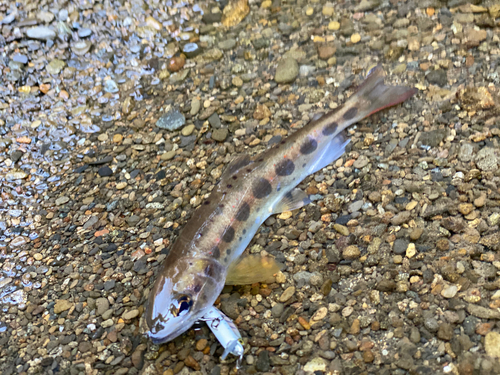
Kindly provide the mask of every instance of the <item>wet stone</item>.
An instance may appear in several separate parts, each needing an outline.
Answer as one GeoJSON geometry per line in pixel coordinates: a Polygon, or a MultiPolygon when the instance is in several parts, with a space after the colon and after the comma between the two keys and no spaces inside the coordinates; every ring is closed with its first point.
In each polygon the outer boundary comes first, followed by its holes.
{"type": "Polygon", "coordinates": [[[108,166],[104,166],[100,168],[99,167],[98,173],[101,177],[105,177],[110,176],[114,173],[113,172],[108,166]]]}
{"type": "Polygon", "coordinates": [[[156,126],[171,131],[177,130],[178,129],[185,125],[185,119],[184,115],[177,110],[173,110],[168,113],[164,115],[156,122],[156,126]]]}
{"type": "Polygon", "coordinates": [[[221,128],[219,129],[215,129],[212,134],[212,138],[217,141],[219,142],[223,142],[227,137],[228,133],[228,129],[226,128],[221,128]]]}
{"type": "Polygon", "coordinates": [[[275,78],[276,83],[289,83],[293,82],[299,73],[299,68],[298,64],[296,60],[290,57],[286,57],[281,60],[278,64],[276,71],[275,78]]]}
{"type": "Polygon", "coordinates": [[[437,85],[441,87],[445,86],[447,83],[447,74],[445,70],[434,70],[427,74],[426,78],[429,83],[437,85]]]}
{"type": "Polygon", "coordinates": [[[29,38],[41,40],[49,40],[53,39],[57,36],[56,35],[55,31],[48,27],[42,26],[37,26],[27,30],[26,33],[29,38]]]}

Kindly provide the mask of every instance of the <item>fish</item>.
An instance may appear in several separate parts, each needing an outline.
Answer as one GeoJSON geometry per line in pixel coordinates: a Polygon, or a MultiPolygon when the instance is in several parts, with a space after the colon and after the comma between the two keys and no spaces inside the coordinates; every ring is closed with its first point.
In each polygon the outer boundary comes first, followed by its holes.
{"type": "MultiPolygon", "coordinates": [[[[349,141],[346,130],[351,125],[385,108],[400,104],[415,94],[418,89],[402,86],[388,86],[384,84],[384,71],[379,65],[371,70],[356,92],[341,106],[327,114],[315,118],[303,127],[262,153],[255,156],[244,154],[238,156],[228,165],[211,193],[187,222],[161,265],[146,303],[145,324],[145,333],[154,344],[161,344],[172,340],[187,331],[194,323],[202,318],[209,312],[223,288],[231,269],[236,270],[236,277],[232,276],[232,282],[236,283],[246,257],[240,257],[261,225],[270,215],[298,209],[311,202],[308,195],[296,187],[302,180],[332,163],[343,154],[349,141]]],[[[259,267],[264,274],[267,267],[259,267]]],[[[276,270],[270,265],[269,270],[276,270]]]]}

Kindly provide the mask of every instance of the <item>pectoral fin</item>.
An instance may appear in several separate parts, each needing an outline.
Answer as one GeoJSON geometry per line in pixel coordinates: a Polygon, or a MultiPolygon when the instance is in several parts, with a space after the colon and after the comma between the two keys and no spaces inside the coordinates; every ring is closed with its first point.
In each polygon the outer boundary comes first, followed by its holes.
{"type": "Polygon", "coordinates": [[[300,189],[296,188],[289,192],[283,197],[281,201],[276,204],[272,209],[272,213],[276,214],[287,211],[291,211],[302,207],[310,203],[311,201],[306,193],[300,189]]]}
{"type": "Polygon", "coordinates": [[[246,255],[229,267],[228,274],[226,278],[226,285],[246,285],[261,282],[267,283],[276,281],[274,275],[281,270],[282,265],[273,258],[268,256],[250,255],[246,255]]]}

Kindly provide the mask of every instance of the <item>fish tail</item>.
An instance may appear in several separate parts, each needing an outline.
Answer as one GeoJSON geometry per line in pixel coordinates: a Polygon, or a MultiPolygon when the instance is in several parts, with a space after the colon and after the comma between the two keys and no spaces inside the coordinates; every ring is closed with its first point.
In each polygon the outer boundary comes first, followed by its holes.
{"type": "Polygon", "coordinates": [[[384,72],[381,66],[375,66],[369,73],[366,79],[361,85],[358,90],[345,104],[346,112],[343,117],[353,112],[356,114],[352,117],[352,123],[360,120],[388,107],[396,105],[403,102],[412,96],[418,91],[417,89],[403,86],[386,86],[384,83],[384,72]]]}

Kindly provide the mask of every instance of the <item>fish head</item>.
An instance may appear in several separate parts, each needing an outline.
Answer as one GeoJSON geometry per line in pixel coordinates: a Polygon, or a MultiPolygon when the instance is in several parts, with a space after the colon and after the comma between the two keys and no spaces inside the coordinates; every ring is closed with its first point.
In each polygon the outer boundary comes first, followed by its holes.
{"type": "Polygon", "coordinates": [[[191,258],[184,258],[169,262],[168,256],[164,262],[149,296],[146,312],[146,322],[148,331],[146,333],[155,344],[165,343],[174,339],[186,331],[211,308],[223,288],[227,270],[216,260],[208,258],[197,259],[191,258]]]}

